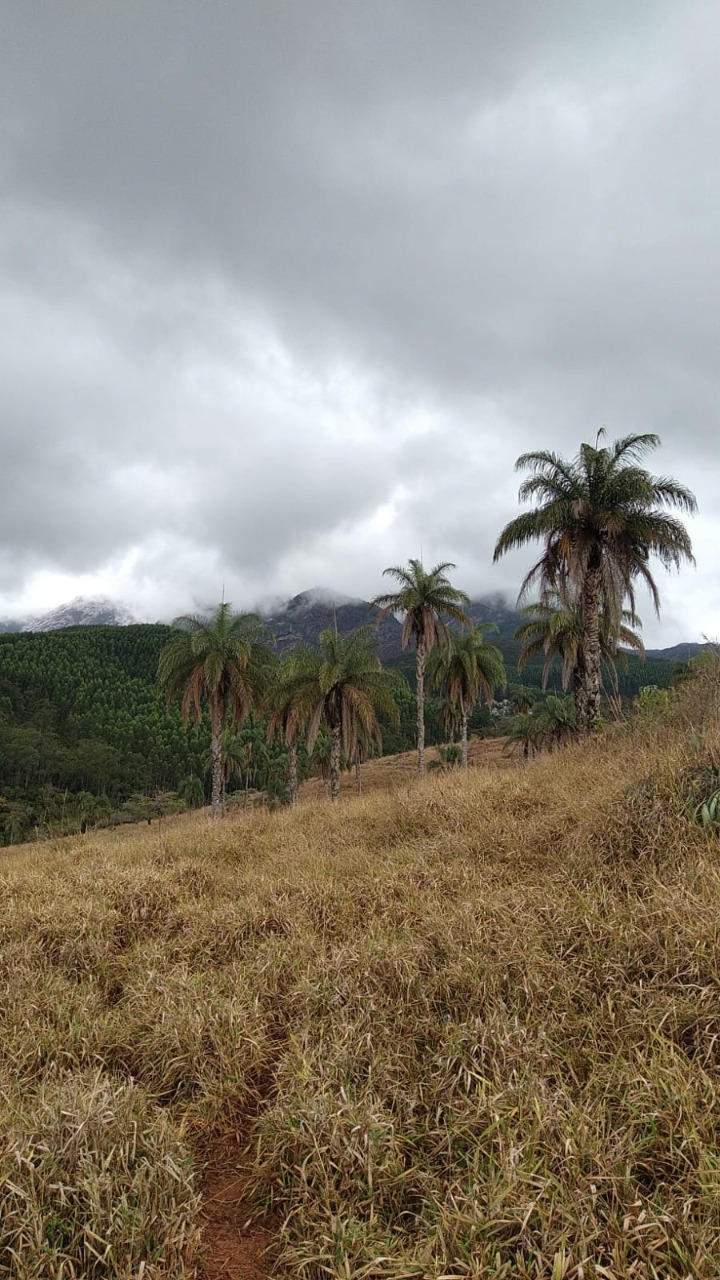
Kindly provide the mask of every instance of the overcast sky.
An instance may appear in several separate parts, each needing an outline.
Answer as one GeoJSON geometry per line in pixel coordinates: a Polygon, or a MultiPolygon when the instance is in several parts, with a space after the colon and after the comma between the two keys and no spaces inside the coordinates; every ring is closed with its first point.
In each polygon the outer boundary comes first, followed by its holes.
{"type": "Polygon", "coordinates": [[[227,597],[238,607],[323,584],[353,596],[377,593],[383,567],[414,555],[457,562],[456,583],[474,594],[500,590],[514,596],[529,556],[491,564],[496,534],[518,512],[515,458],[528,447],[572,453],[604,424],[610,436],[656,430],[664,443],[650,465],[695,489],[701,512],[691,523],[698,568],[658,577],[664,605],[660,626],[646,609],[646,639],[666,643],[720,632],[718,448],[720,309],[720,6],[712,0],[552,0],[301,0],[5,0],[0,21],[0,434],[0,617],[42,610],[78,594],[109,593],[149,620],[227,597]]]}

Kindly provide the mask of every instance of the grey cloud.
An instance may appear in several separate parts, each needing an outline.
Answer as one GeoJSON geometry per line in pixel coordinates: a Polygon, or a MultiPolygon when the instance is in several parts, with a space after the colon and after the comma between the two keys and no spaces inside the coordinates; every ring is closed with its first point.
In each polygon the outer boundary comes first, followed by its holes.
{"type": "Polygon", "coordinates": [[[717,8],[701,0],[689,10],[659,0],[561,1],[551,11],[531,0],[504,6],[401,0],[302,5],[144,0],[93,6],[27,0],[13,9],[0,55],[0,105],[8,139],[0,170],[9,197],[0,226],[0,324],[9,336],[0,359],[4,479],[0,534],[7,549],[0,584],[21,583],[35,564],[95,571],[132,545],[153,545],[147,564],[161,564],[163,540],[181,538],[235,575],[239,591],[320,581],[354,593],[384,564],[424,544],[458,560],[473,589],[512,588],[520,563],[489,567],[496,530],[515,512],[514,457],[536,443],[571,451],[605,422],[611,435],[630,429],[659,429],[665,445],[657,466],[695,482],[709,522],[699,527],[699,581],[705,581],[717,510],[712,475],[716,436],[718,303],[711,276],[720,245],[716,72],[717,8]]]}

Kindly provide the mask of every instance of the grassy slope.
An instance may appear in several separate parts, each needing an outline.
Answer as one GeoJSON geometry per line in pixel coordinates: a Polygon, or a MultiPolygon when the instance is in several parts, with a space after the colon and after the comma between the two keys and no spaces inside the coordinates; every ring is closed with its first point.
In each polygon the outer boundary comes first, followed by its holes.
{"type": "Polygon", "coordinates": [[[278,1274],[307,1277],[660,1277],[715,1276],[720,1236],[718,1049],[720,1042],[720,867],[717,838],[686,818],[682,771],[718,757],[718,687],[706,685],[674,720],[513,769],[432,777],[424,787],[349,799],[335,809],[318,799],[293,812],[241,814],[214,829],[201,820],[171,829],[91,836],[7,854],[0,869],[0,1104],[2,1108],[0,1273],[18,1278],[119,1277],[180,1277],[195,1244],[197,1203],[189,1150],[202,1151],[210,1133],[253,1113],[258,1201],[271,1204],[280,1223],[278,1274]],[[705,737],[693,747],[687,729],[705,716],[705,737]]]}

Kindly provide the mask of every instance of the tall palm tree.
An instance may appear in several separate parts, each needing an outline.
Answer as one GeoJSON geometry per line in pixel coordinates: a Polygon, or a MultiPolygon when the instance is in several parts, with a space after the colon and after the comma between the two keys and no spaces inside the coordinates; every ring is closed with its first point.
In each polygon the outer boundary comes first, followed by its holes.
{"type": "MultiPolygon", "coordinates": [[[[553,664],[559,659],[562,689],[567,690],[572,682],[576,724],[581,724],[585,715],[586,679],[583,618],[578,601],[565,592],[548,594],[545,599],[526,606],[522,611],[525,620],[514,635],[522,644],[517,668],[520,673],[531,659],[544,652],[546,658],[542,674],[542,686],[545,690],[553,664]]],[[[617,663],[627,666],[627,660],[619,645],[644,655],[644,643],[634,628],[641,627],[640,619],[630,611],[624,609],[620,623],[613,627],[606,611],[602,609],[599,621],[599,632],[601,659],[609,677],[613,692],[617,693],[617,663]]]]}
{"type": "Polygon", "coordinates": [[[179,617],[173,624],[175,633],[161,654],[158,671],[159,688],[169,703],[180,697],[182,714],[186,720],[192,712],[197,722],[201,722],[205,701],[209,706],[210,719],[212,784],[211,809],[213,818],[219,817],[222,809],[223,775],[222,746],[223,732],[226,727],[239,728],[251,707],[259,704],[266,690],[274,657],[268,645],[270,637],[257,616],[251,613],[234,614],[229,603],[221,602],[210,619],[194,615],[179,617]]]}
{"type": "Polygon", "coordinates": [[[399,721],[399,711],[392,692],[401,679],[397,674],[383,669],[372,638],[373,627],[367,626],[355,630],[345,637],[339,635],[336,628],[323,631],[319,637],[320,649],[317,671],[314,676],[308,670],[306,682],[297,687],[297,697],[303,708],[313,707],[307,722],[306,743],[311,753],[322,724],[327,724],[331,739],[330,772],[330,793],[332,802],[339,796],[341,752],[353,759],[359,741],[374,741],[381,748],[382,736],[377,713],[385,714],[396,725],[399,721]]]}
{"type": "Polygon", "coordinates": [[[457,707],[461,731],[461,766],[465,771],[468,766],[468,718],[482,695],[488,704],[492,702],[496,686],[506,687],[506,674],[502,654],[496,646],[486,643],[485,634],[497,629],[494,623],[483,623],[462,633],[450,632],[448,643],[441,649],[436,650],[430,669],[430,684],[443,689],[449,702],[457,707]]]}
{"type": "Polygon", "coordinates": [[[535,501],[537,505],[510,522],[500,534],[493,559],[538,539],[544,544],[543,554],[524,579],[521,596],[537,581],[544,597],[551,591],[569,590],[577,597],[582,617],[586,697],[581,708],[580,732],[586,733],[598,717],[600,699],[601,654],[600,619],[603,609],[613,631],[620,625],[625,600],[634,614],[636,581],[644,582],[659,612],[659,592],[649,567],[651,555],[657,556],[663,566],[679,568],[683,560],[693,561],[690,537],[681,521],[665,509],[674,508],[690,513],[697,509],[692,492],[669,477],[655,477],[639,465],[643,455],[660,444],[657,434],[630,434],[606,448],[600,446],[600,431],[594,447],[583,443],[576,458],[568,460],[550,451],[529,452],[518,459],[516,469],[531,472],[519,489],[520,502],[535,501]]]}
{"type": "Polygon", "coordinates": [[[288,750],[287,782],[291,805],[297,804],[299,796],[297,757],[298,741],[306,729],[315,709],[314,691],[319,681],[320,656],[306,646],[295,646],[285,652],[278,666],[268,695],[269,717],[267,731],[270,738],[279,736],[288,750]]]}
{"type": "Polygon", "coordinates": [[[418,773],[421,778],[426,774],[425,757],[424,683],[427,658],[434,648],[447,645],[450,637],[446,619],[470,626],[471,621],[463,607],[470,603],[469,597],[463,592],[453,587],[447,576],[447,571],[456,568],[452,562],[442,562],[427,572],[419,559],[411,559],[407,566],[391,566],[384,570],[384,576],[394,577],[400,586],[398,590],[379,595],[372,603],[380,609],[378,622],[390,614],[403,614],[402,645],[404,649],[414,642],[416,649],[416,673],[418,773]]]}
{"type": "MultiPolygon", "coordinates": [[[[238,777],[248,768],[248,754],[247,745],[240,734],[233,728],[226,725],[222,732],[221,743],[222,782],[221,795],[221,812],[224,816],[226,809],[227,784],[234,777],[238,777]]],[[[212,774],[213,762],[212,747],[203,756],[204,770],[212,774]]]]}

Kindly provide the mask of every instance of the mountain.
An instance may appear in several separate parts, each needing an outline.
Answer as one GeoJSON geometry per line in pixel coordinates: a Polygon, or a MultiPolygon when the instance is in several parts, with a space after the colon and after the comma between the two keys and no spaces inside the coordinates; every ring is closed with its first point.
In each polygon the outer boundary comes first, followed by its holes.
{"type": "MultiPolygon", "coordinates": [[[[264,621],[276,637],[277,647],[280,652],[294,644],[302,644],[316,648],[320,632],[336,625],[340,634],[344,635],[357,628],[374,622],[378,612],[367,602],[351,598],[324,588],[313,588],[294,597],[285,604],[264,615],[264,621]]],[[[400,654],[401,625],[392,615],[383,621],[377,629],[378,649],[381,657],[385,662],[400,654]]]]}
{"type": "MultiPolygon", "coordinates": [[[[366,601],[347,597],[326,588],[317,587],[293,597],[289,602],[263,614],[265,623],[275,635],[279,651],[298,643],[316,647],[320,631],[337,625],[340,634],[344,635],[358,627],[375,622],[378,612],[366,601]]],[[[475,624],[491,621],[497,624],[499,637],[511,638],[520,622],[520,615],[509,607],[504,597],[495,594],[472,602],[467,611],[475,624]]],[[[377,630],[378,649],[383,662],[397,662],[401,657],[401,623],[391,614],[381,622],[377,630]]]]}
{"type": "Polygon", "coordinates": [[[708,648],[707,644],[684,642],[668,648],[646,651],[646,658],[652,660],[659,660],[684,663],[690,659],[696,657],[699,653],[708,648]]]}
{"type": "Polygon", "coordinates": [[[122,626],[134,623],[135,619],[126,607],[105,597],[94,598],[76,597],[75,599],[54,609],[43,615],[25,620],[19,629],[25,632],[46,632],[74,626],[90,626],[103,625],[122,626]]]}
{"type": "Polygon", "coordinates": [[[467,610],[468,614],[475,625],[482,623],[491,622],[496,623],[498,630],[496,638],[491,632],[487,637],[488,642],[497,644],[497,636],[504,638],[513,638],[516,630],[523,620],[521,613],[508,605],[507,600],[500,593],[483,597],[477,601],[472,601],[467,610]]]}

